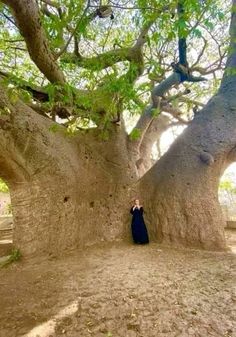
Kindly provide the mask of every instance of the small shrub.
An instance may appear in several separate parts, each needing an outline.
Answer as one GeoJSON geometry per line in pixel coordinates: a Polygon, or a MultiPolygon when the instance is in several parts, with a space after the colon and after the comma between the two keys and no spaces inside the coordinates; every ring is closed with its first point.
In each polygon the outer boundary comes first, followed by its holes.
{"type": "Polygon", "coordinates": [[[12,263],[19,261],[21,259],[22,255],[19,249],[14,248],[11,252],[9,258],[1,264],[1,267],[5,267],[11,264],[12,263]]]}
{"type": "Polygon", "coordinates": [[[0,192],[6,193],[10,192],[9,191],[8,187],[4,181],[0,178],[0,192]]]}

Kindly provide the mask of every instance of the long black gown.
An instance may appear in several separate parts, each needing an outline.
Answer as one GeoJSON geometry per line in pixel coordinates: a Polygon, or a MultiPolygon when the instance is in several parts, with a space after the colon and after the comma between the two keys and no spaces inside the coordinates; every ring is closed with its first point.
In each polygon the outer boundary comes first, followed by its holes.
{"type": "Polygon", "coordinates": [[[133,206],[130,211],[130,212],[133,216],[132,217],[132,221],[131,225],[132,235],[134,243],[138,243],[142,244],[149,243],[149,239],[147,229],[144,221],[143,214],[143,207],[140,207],[140,209],[136,208],[133,211],[133,206]]]}

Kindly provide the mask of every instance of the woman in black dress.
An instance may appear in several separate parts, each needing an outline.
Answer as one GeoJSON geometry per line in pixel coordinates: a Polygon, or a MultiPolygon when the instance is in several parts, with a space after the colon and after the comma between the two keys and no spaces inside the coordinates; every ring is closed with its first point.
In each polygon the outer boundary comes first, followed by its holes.
{"type": "Polygon", "coordinates": [[[146,226],[144,221],[143,214],[143,208],[140,204],[138,199],[137,198],[134,202],[134,204],[131,209],[130,212],[133,216],[132,217],[132,221],[131,225],[132,235],[134,243],[138,243],[143,244],[149,243],[149,239],[146,226]]]}

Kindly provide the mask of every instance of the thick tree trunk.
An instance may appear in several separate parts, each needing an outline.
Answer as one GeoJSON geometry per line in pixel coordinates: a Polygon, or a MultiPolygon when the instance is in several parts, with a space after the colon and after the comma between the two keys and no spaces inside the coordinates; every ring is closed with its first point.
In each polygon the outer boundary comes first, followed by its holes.
{"type": "Polygon", "coordinates": [[[136,169],[137,169],[136,173],[138,177],[142,177],[154,164],[156,162],[152,158],[152,149],[154,144],[156,143],[160,144],[161,137],[166,130],[170,127],[172,122],[170,117],[162,113],[156,117],[152,119],[146,131],[142,137],[141,142],[139,138],[135,140],[129,138],[128,150],[129,148],[129,155],[132,161],[136,163],[136,169]]]}
{"type": "Polygon", "coordinates": [[[147,203],[146,207],[149,227],[153,235],[159,242],[211,249],[225,249],[224,226],[224,221],[218,199],[218,190],[219,180],[224,170],[229,163],[230,154],[236,145],[236,121],[235,112],[236,108],[235,87],[232,82],[230,86],[226,86],[219,94],[212,98],[206,106],[195,118],[189,126],[174,143],[169,150],[138,183],[140,194],[147,203]]]}
{"type": "Polygon", "coordinates": [[[156,142],[160,144],[161,137],[165,131],[169,128],[171,123],[171,119],[167,115],[161,114],[158,117],[153,119],[147,131],[144,136],[139,149],[139,154],[140,158],[139,159],[136,163],[140,177],[144,175],[154,164],[154,159],[152,159],[152,152],[153,146],[156,142]]]}
{"type": "Polygon", "coordinates": [[[136,178],[133,167],[129,161],[127,147],[127,137],[122,127],[116,125],[112,126],[110,138],[106,141],[101,139],[98,130],[94,129],[72,137],[65,134],[65,128],[61,127],[55,132],[49,130],[52,126],[52,122],[36,113],[21,102],[11,105],[3,92],[0,94],[0,107],[4,114],[0,118],[0,176],[8,182],[10,189],[14,220],[14,245],[22,251],[24,255],[35,254],[54,254],[59,255],[67,250],[97,242],[115,240],[130,239],[129,222],[129,199],[128,187],[136,178]]]}

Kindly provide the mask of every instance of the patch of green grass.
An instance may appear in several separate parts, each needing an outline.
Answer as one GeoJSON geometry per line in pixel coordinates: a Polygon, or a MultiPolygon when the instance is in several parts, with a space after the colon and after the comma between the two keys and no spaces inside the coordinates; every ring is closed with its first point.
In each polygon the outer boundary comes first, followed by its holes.
{"type": "Polygon", "coordinates": [[[5,267],[11,264],[12,263],[19,261],[21,259],[22,255],[19,249],[14,248],[14,250],[13,248],[8,259],[0,264],[0,267],[5,267]]]}

